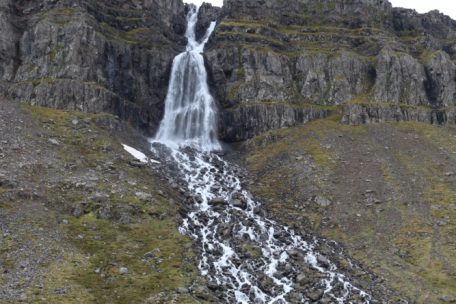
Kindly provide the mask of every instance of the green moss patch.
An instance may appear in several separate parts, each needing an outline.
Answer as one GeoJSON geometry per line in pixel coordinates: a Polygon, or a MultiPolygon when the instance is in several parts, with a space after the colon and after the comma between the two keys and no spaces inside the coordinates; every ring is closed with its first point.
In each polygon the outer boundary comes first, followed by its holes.
{"type": "Polygon", "coordinates": [[[53,184],[47,187],[46,200],[59,218],[65,218],[65,224],[59,219],[59,227],[69,246],[68,250],[60,255],[59,259],[46,266],[43,288],[30,288],[27,295],[36,303],[203,303],[185,291],[197,282],[205,282],[198,276],[197,259],[194,253],[191,240],[179,232],[179,208],[175,202],[180,197],[149,169],[131,167],[128,162],[130,156],[122,149],[120,141],[114,136],[109,126],[120,123],[109,114],[90,114],[23,105],[23,110],[45,128],[47,135],[57,141],[58,145],[45,142],[54,148],[59,164],[65,167],[52,175],[53,184]],[[96,193],[104,193],[106,198],[98,202],[91,198],[96,193]],[[148,192],[150,200],[139,199],[136,192],[148,192]],[[83,206],[78,216],[73,213],[74,206],[83,206]],[[94,179],[87,175],[95,175],[94,179]]]}

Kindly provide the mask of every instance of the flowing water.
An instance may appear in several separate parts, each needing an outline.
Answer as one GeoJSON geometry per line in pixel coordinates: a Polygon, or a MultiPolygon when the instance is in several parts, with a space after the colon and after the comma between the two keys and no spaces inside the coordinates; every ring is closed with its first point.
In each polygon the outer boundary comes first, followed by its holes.
{"type": "Polygon", "coordinates": [[[216,24],[212,22],[205,35],[202,42],[197,41],[195,35],[195,28],[198,18],[198,10],[193,7],[187,17],[188,24],[186,34],[188,43],[186,51],[176,56],[173,62],[170,82],[165,103],[165,114],[155,139],[155,141],[160,142],[168,146],[176,148],[180,146],[193,146],[201,150],[207,151],[220,150],[220,145],[217,140],[217,132],[216,109],[214,100],[209,91],[207,80],[207,74],[204,63],[204,59],[201,54],[216,24]]]}
{"type": "Polygon", "coordinates": [[[326,299],[326,303],[370,303],[371,296],[353,285],[337,268],[335,264],[316,250],[319,242],[317,238],[300,236],[291,229],[267,218],[261,206],[244,187],[240,175],[242,170],[210,151],[222,149],[216,137],[217,132],[216,107],[209,90],[202,52],[206,43],[215,27],[215,22],[211,25],[201,43],[195,39],[195,27],[199,10],[193,8],[188,15],[188,27],[186,35],[188,39],[187,50],[174,59],[166,104],[165,114],[156,138],[152,140],[152,150],[168,168],[174,167],[187,191],[188,214],[180,228],[182,232],[192,237],[200,249],[201,254],[199,268],[203,276],[207,277],[213,289],[229,303],[312,303],[316,300],[305,293],[315,289],[320,292],[319,299],[326,299]],[[306,276],[311,274],[313,282],[306,281],[306,276]]]}

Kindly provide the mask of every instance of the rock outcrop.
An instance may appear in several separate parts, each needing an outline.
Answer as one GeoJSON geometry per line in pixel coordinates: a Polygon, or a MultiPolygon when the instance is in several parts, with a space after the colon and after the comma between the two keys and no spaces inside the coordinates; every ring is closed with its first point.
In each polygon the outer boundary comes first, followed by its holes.
{"type": "Polygon", "coordinates": [[[378,102],[389,102],[397,104],[399,103],[417,105],[429,105],[429,101],[427,97],[425,88],[426,74],[424,67],[417,59],[408,54],[395,52],[389,49],[386,49],[381,51],[377,57],[376,74],[376,81],[373,90],[373,101],[378,102]]]}
{"type": "Polygon", "coordinates": [[[448,107],[456,105],[456,65],[450,57],[449,54],[443,51],[437,51],[426,61],[425,65],[428,76],[429,83],[427,85],[428,95],[431,102],[439,106],[448,107]]]}
{"type": "Polygon", "coordinates": [[[220,122],[230,122],[229,124],[221,123],[219,128],[221,136],[226,140],[231,142],[238,141],[253,137],[262,132],[282,128],[290,127],[324,117],[328,114],[326,110],[316,107],[303,107],[284,104],[273,104],[259,103],[238,107],[230,110],[222,111],[220,118],[220,122]]]}
{"type": "Polygon", "coordinates": [[[181,0],[163,1],[66,1],[62,0],[39,3],[28,1],[3,4],[1,11],[3,23],[1,53],[5,63],[0,71],[0,78],[11,81],[7,94],[18,100],[24,100],[36,105],[48,106],[57,108],[95,112],[104,111],[113,113],[148,132],[153,130],[161,118],[171,62],[173,58],[185,45],[185,7],[181,0]]]}
{"type": "Polygon", "coordinates": [[[0,32],[0,80],[10,80],[14,77],[15,69],[16,64],[15,64],[17,45],[16,31],[12,23],[14,14],[12,1],[5,1],[0,1],[0,26],[2,30],[0,32]]]}
{"type": "MultiPolygon", "coordinates": [[[[204,3],[200,10],[196,36],[201,37],[212,20],[217,19],[218,25],[205,54],[211,88],[219,104],[221,138],[228,141],[247,139],[266,130],[299,124],[310,118],[321,117],[340,106],[346,109],[345,122],[377,121],[362,118],[369,116],[384,120],[396,120],[397,108],[407,109],[407,113],[441,113],[442,119],[432,119],[440,124],[452,122],[452,107],[456,106],[456,21],[436,11],[421,15],[412,10],[394,8],[387,0],[334,0],[328,1],[306,0],[285,1],[277,0],[226,0],[222,9],[204,3]],[[367,115],[355,117],[355,113],[371,113],[367,115]]],[[[185,48],[186,7],[181,0],[137,0],[109,1],[77,0],[19,1],[5,0],[0,3],[0,61],[0,86],[4,94],[34,104],[66,109],[96,112],[105,111],[113,113],[152,135],[162,117],[172,58],[185,48]]],[[[398,115],[405,119],[416,116],[418,120],[429,121],[428,115],[398,115]]]]}
{"type": "Polygon", "coordinates": [[[221,8],[219,7],[214,6],[209,3],[204,3],[199,7],[198,21],[196,29],[196,37],[198,40],[202,38],[206,32],[207,29],[211,23],[211,22],[219,20],[221,16],[221,8]]]}
{"type": "Polygon", "coordinates": [[[452,123],[452,107],[456,105],[455,53],[456,21],[436,11],[425,14],[419,14],[412,10],[393,8],[389,2],[381,0],[335,1],[280,1],[276,0],[254,1],[226,0],[223,8],[221,21],[206,53],[214,88],[221,110],[222,137],[227,140],[242,140],[260,133],[266,129],[294,125],[302,122],[295,119],[294,111],[282,111],[284,105],[294,109],[311,105],[320,105],[329,107],[323,114],[341,104],[345,110],[343,122],[352,123],[397,120],[416,120],[437,123],[452,123]],[[238,122],[239,112],[246,119],[257,122],[255,127],[250,123],[248,132],[239,128],[236,135],[235,126],[247,125],[238,122]],[[274,121],[287,121],[283,126],[279,123],[270,124],[272,116],[274,121]],[[265,105],[258,111],[258,104],[265,105]]]}
{"type": "Polygon", "coordinates": [[[342,122],[347,124],[356,125],[375,123],[391,122],[410,121],[422,122],[432,124],[456,124],[456,112],[453,107],[443,110],[433,109],[425,107],[412,107],[404,105],[382,104],[351,104],[344,106],[344,114],[342,118],[342,122]]]}

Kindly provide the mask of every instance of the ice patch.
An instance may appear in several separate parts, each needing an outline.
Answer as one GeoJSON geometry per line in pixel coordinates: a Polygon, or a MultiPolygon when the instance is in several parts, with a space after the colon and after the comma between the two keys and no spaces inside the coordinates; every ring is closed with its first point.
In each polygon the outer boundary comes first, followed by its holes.
{"type": "Polygon", "coordinates": [[[159,163],[161,162],[151,159],[150,159],[143,153],[137,150],[136,149],[124,144],[122,144],[123,147],[125,151],[126,151],[136,159],[141,162],[144,163],[159,163]]]}

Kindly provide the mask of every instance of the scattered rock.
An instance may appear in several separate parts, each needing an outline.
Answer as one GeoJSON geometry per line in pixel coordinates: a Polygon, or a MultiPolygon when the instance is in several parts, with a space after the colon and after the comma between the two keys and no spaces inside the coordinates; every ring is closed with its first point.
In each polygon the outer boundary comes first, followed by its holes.
{"type": "Polygon", "coordinates": [[[91,198],[91,200],[97,203],[106,203],[104,202],[108,201],[109,197],[108,195],[103,193],[97,192],[91,198]]]}
{"type": "Polygon", "coordinates": [[[291,249],[287,251],[287,254],[293,258],[297,259],[302,257],[303,256],[301,252],[299,250],[295,249],[291,249]]]}
{"type": "Polygon", "coordinates": [[[232,205],[237,208],[244,209],[246,209],[247,205],[246,203],[240,200],[236,199],[232,201],[232,205]]]}
{"type": "Polygon", "coordinates": [[[316,204],[322,207],[328,207],[333,203],[330,200],[324,197],[320,196],[316,196],[314,200],[316,204]]]}
{"type": "Polygon", "coordinates": [[[138,168],[142,168],[147,166],[147,163],[139,161],[140,160],[130,160],[129,163],[130,166],[138,168]]]}
{"type": "Polygon", "coordinates": [[[318,255],[317,258],[318,263],[322,265],[323,267],[328,268],[330,265],[330,261],[325,257],[321,255],[318,255]]]}
{"type": "Polygon", "coordinates": [[[120,267],[119,270],[119,274],[124,275],[128,274],[129,272],[128,268],[124,267],[120,267]]]}
{"type": "Polygon", "coordinates": [[[85,210],[87,206],[87,203],[85,202],[81,202],[73,205],[72,215],[77,218],[78,218],[85,214],[85,210]]]}
{"type": "Polygon", "coordinates": [[[97,210],[96,214],[98,219],[106,220],[110,220],[114,218],[113,213],[113,209],[110,203],[105,203],[97,210]]]}
{"type": "Polygon", "coordinates": [[[443,297],[442,295],[439,299],[444,302],[447,303],[456,303],[456,299],[452,297],[445,295],[443,297]]]}
{"type": "Polygon", "coordinates": [[[12,189],[17,188],[18,185],[17,184],[15,181],[13,181],[5,176],[6,175],[0,174],[0,187],[8,189],[12,189]]]}
{"type": "Polygon", "coordinates": [[[176,289],[176,293],[181,294],[185,294],[189,293],[189,292],[188,288],[184,287],[179,287],[177,288],[176,289]]]}
{"type": "Polygon", "coordinates": [[[220,185],[214,185],[211,187],[211,191],[213,192],[217,192],[221,189],[220,185]]]}
{"type": "Polygon", "coordinates": [[[308,276],[305,274],[302,273],[300,274],[296,277],[296,282],[301,285],[303,285],[307,284],[309,280],[308,281],[308,276]]]}
{"type": "Polygon", "coordinates": [[[315,301],[317,301],[321,299],[324,293],[322,290],[312,290],[314,291],[310,291],[307,296],[310,300],[315,301]]]}
{"type": "Polygon", "coordinates": [[[194,287],[193,286],[192,293],[193,295],[198,298],[204,300],[209,301],[213,298],[210,296],[210,292],[208,288],[209,287],[198,285],[194,287]]]}
{"type": "Polygon", "coordinates": [[[211,199],[209,202],[209,204],[217,206],[215,205],[224,205],[226,204],[226,200],[222,197],[218,197],[211,199]]]}
{"type": "Polygon", "coordinates": [[[58,146],[60,145],[60,143],[57,139],[51,138],[49,138],[48,141],[49,142],[53,145],[58,146]]]}
{"type": "Polygon", "coordinates": [[[153,201],[153,198],[151,194],[143,192],[136,192],[135,195],[138,199],[144,202],[149,202],[153,201]]]}

